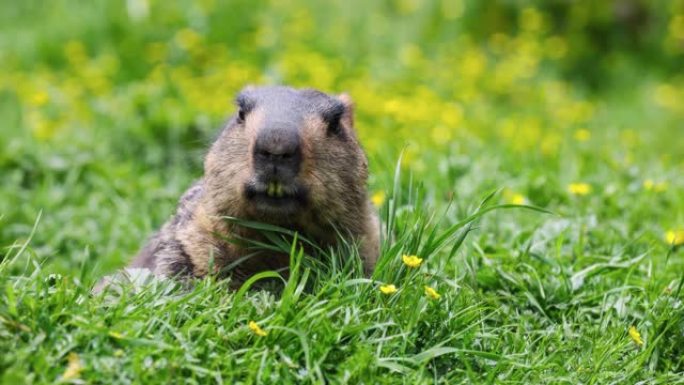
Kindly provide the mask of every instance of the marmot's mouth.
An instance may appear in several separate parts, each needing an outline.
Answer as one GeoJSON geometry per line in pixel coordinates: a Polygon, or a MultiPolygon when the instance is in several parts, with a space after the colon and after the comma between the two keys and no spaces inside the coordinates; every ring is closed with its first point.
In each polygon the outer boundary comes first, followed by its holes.
{"type": "Polygon", "coordinates": [[[271,181],[267,183],[259,181],[254,181],[245,185],[245,194],[246,198],[254,203],[254,207],[259,211],[270,213],[277,213],[284,214],[293,213],[306,204],[306,192],[304,188],[294,183],[284,183],[276,181],[271,181]]]}

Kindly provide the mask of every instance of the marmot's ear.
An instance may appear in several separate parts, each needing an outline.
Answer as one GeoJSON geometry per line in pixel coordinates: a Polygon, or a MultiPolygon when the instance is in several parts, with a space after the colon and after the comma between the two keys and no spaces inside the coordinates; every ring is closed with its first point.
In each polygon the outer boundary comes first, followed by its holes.
{"type": "Polygon", "coordinates": [[[237,95],[235,99],[235,103],[238,108],[238,115],[240,120],[244,120],[244,116],[250,112],[253,108],[255,104],[253,97],[251,94],[256,87],[252,85],[246,85],[237,95]]]}
{"type": "Polygon", "coordinates": [[[239,100],[240,98],[244,98],[254,91],[256,88],[256,86],[249,84],[245,86],[237,93],[236,98],[236,100],[239,100]]]}
{"type": "Polygon", "coordinates": [[[352,99],[350,95],[346,93],[343,93],[337,96],[338,101],[341,101],[345,108],[345,110],[341,118],[341,120],[347,127],[354,128],[354,104],[352,99]]]}

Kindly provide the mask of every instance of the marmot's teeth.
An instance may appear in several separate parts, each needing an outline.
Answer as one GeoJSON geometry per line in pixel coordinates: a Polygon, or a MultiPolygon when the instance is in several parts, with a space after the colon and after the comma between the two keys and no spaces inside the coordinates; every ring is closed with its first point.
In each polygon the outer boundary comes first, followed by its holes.
{"type": "Polygon", "coordinates": [[[267,196],[272,197],[275,195],[276,188],[275,183],[271,182],[268,184],[267,195],[267,196]]]}
{"type": "Polygon", "coordinates": [[[276,196],[279,197],[283,197],[283,188],[282,184],[278,182],[277,184],[276,182],[276,196]]]}

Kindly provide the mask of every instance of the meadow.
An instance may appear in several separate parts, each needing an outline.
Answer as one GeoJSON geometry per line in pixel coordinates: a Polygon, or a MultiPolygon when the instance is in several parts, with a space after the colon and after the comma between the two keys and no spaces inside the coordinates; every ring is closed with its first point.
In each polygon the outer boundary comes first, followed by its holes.
{"type": "Polygon", "coordinates": [[[0,3],[0,384],[172,384],[380,384],[485,383],[508,384],[684,384],[684,52],[684,1],[628,1],[594,2],[357,0],[321,2],[311,0],[197,1],[60,1],[0,3]],[[186,287],[155,279],[123,286],[119,295],[92,295],[90,289],[102,277],[124,267],[150,234],[169,218],[182,192],[202,173],[202,155],[224,121],[234,111],[233,96],[247,84],[284,84],[350,94],[356,105],[356,128],[370,161],[369,191],[383,221],[381,259],[372,278],[362,276],[354,247],[342,247],[313,259],[274,234],[275,245],[291,252],[291,276],[272,291],[250,287],[277,274],[267,271],[234,292],[227,281],[212,277],[186,287]]]}

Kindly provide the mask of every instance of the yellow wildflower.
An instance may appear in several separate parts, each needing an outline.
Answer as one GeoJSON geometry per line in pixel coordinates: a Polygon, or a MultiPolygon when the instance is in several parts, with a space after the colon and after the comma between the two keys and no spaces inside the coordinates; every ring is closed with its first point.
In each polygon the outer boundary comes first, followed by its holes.
{"type": "Polygon", "coordinates": [[[42,106],[46,104],[49,100],[49,95],[44,91],[38,91],[31,95],[30,99],[30,103],[33,105],[38,106],[42,106]]]}
{"type": "Polygon", "coordinates": [[[655,192],[663,192],[667,190],[667,182],[659,182],[655,184],[654,189],[655,192]]]}
{"type": "Polygon", "coordinates": [[[536,8],[528,7],[522,10],[520,17],[520,24],[522,28],[527,31],[533,32],[538,31],[543,27],[544,22],[543,15],[536,8]]]}
{"type": "Polygon", "coordinates": [[[396,293],[398,290],[394,284],[386,284],[388,285],[384,285],[380,286],[379,290],[384,294],[388,295],[396,293]]]}
{"type": "Polygon", "coordinates": [[[628,331],[630,337],[634,342],[636,344],[641,347],[644,343],[639,332],[638,331],[635,326],[631,326],[628,331]]]}
{"type": "Polygon", "coordinates": [[[403,254],[402,259],[405,265],[411,268],[416,268],[420,266],[423,260],[423,259],[418,257],[414,255],[404,255],[403,254]]]}
{"type": "Polygon", "coordinates": [[[114,354],[115,357],[122,357],[126,354],[125,353],[122,349],[118,349],[116,350],[115,350],[113,354],[114,354]]]}
{"type": "Polygon", "coordinates": [[[644,180],[643,185],[644,189],[648,191],[660,192],[664,192],[667,188],[667,183],[665,182],[655,182],[651,179],[648,179],[644,180]]]}
{"type": "Polygon", "coordinates": [[[643,183],[643,187],[648,191],[652,191],[655,185],[655,182],[651,179],[646,179],[643,183]]]}
{"type": "Polygon", "coordinates": [[[552,59],[562,59],[567,54],[568,50],[568,45],[565,39],[561,37],[557,36],[551,36],[544,42],[546,55],[552,59]]]}
{"type": "Polygon", "coordinates": [[[442,2],[441,10],[442,14],[448,20],[453,20],[461,17],[465,10],[465,3],[461,0],[457,0],[455,1],[446,1],[442,2]]]}
{"type": "Polygon", "coordinates": [[[583,196],[589,194],[592,190],[592,186],[586,183],[572,183],[568,185],[568,190],[571,194],[576,195],[583,196]]]}
{"type": "Polygon", "coordinates": [[[678,246],[683,245],[684,245],[684,229],[680,230],[671,230],[666,232],[665,236],[665,240],[668,245],[678,246]]]}
{"type": "Polygon", "coordinates": [[[192,50],[196,48],[201,44],[203,37],[198,32],[190,28],[186,28],[177,32],[174,38],[177,44],[182,48],[186,50],[192,50]]]}
{"type": "Polygon", "coordinates": [[[77,353],[71,352],[68,356],[68,362],[67,367],[65,371],[62,375],[62,380],[70,380],[79,378],[80,374],[83,369],[80,359],[77,353]]]}
{"type": "Polygon", "coordinates": [[[47,140],[53,137],[56,133],[56,129],[57,125],[54,121],[49,121],[39,116],[35,118],[35,119],[32,125],[32,131],[35,138],[41,140],[47,140]]]}
{"type": "Polygon", "coordinates": [[[510,203],[518,205],[522,205],[527,203],[527,200],[524,195],[518,193],[514,193],[510,198],[510,203]]]}
{"type": "Polygon", "coordinates": [[[678,92],[676,87],[671,84],[664,83],[660,85],[655,89],[654,98],[655,102],[662,107],[669,108],[673,109],[677,107],[678,101],[678,92]]]}
{"type": "Polygon", "coordinates": [[[591,137],[591,133],[589,130],[585,129],[577,129],[579,130],[575,131],[574,136],[575,140],[582,142],[584,142],[588,141],[591,137]]]}
{"type": "Polygon", "coordinates": [[[428,286],[424,286],[425,294],[432,299],[436,300],[440,298],[441,296],[437,291],[432,288],[428,286]]]}
{"type": "Polygon", "coordinates": [[[668,29],[671,36],[678,40],[684,40],[684,15],[680,14],[671,18],[668,29]]]}
{"type": "Polygon", "coordinates": [[[268,333],[264,330],[254,321],[250,321],[248,325],[250,330],[255,334],[258,336],[263,337],[267,335],[268,333]]]}
{"type": "Polygon", "coordinates": [[[378,191],[373,194],[371,198],[372,203],[377,207],[380,207],[385,202],[386,196],[384,192],[382,191],[378,191]]]}
{"type": "Polygon", "coordinates": [[[525,196],[522,194],[509,189],[505,189],[503,192],[503,197],[506,203],[513,204],[520,205],[525,204],[528,202],[525,196]]]}
{"type": "Polygon", "coordinates": [[[88,58],[88,54],[85,45],[79,41],[71,40],[65,45],[64,50],[64,54],[67,59],[72,65],[77,66],[83,64],[88,58]]]}

